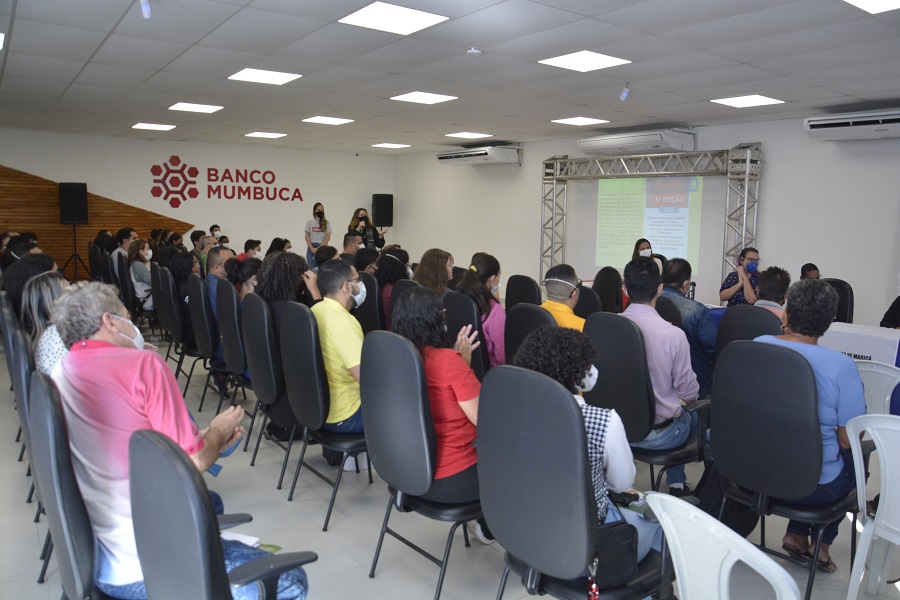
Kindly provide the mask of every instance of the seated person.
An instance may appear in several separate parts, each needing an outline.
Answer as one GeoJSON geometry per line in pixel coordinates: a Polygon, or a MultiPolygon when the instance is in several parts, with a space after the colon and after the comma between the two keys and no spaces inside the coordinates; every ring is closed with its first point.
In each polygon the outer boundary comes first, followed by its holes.
{"type": "Polygon", "coordinates": [[[363,272],[374,273],[377,269],[377,261],[379,257],[379,251],[373,248],[363,247],[355,254],[354,265],[358,272],[363,272]]]}
{"type": "MultiPolygon", "coordinates": [[[[777,336],[760,336],[756,341],[785,346],[802,354],[810,364],[815,375],[822,444],[822,466],[817,489],[808,497],[789,501],[798,504],[827,504],[850,493],[856,485],[853,461],[849,451],[850,445],[845,426],[850,419],[867,413],[863,385],[857,367],[851,358],[838,351],[819,346],[817,341],[828,329],[837,310],[838,294],[826,281],[809,279],[797,282],[789,288],[783,318],[784,334],[777,336]]],[[[800,521],[789,520],[782,548],[796,558],[812,558],[818,526],[800,521]]],[[[843,516],[825,527],[816,566],[826,572],[836,572],[837,568],[830,556],[830,547],[837,535],[843,516]]]]}
{"type": "Polygon", "coordinates": [[[414,272],[413,279],[422,286],[431,290],[439,299],[443,300],[444,295],[450,291],[449,284],[453,274],[454,258],[449,252],[434,248],[426,251],[414,272]]]}
{"type": "Polygon", "coordinates": [[[892,303],[882,318],[880,322],[881,327],[900,329],[900,296],[898,296],[892,303]]]}
{"type": "Polygon", "coordinates": [[[56,269],[32,276],[25,285],[22,297],[22,310],[25,329],[30,335],[34,350],[35,367],[41,372],[48,375],[63,356],[68,353],[68,349],[62,341],[56,328],[51,322],[51,312],[56,301],[70,285],[56,269]]]}
{"type": "Polygon", "coordinates": [[[318,245],[314,254],[314,264],[316,265],[313,270],[317,273],[318,265],[328,261],[338,256],[337,248],[327,245],[318,245]]]}
{"type": "Polygon", "coordinates": [[[130,243],[126,256],[130,266],[130,275],[134,289],[136,300],[141,302],[143,309],[149,311],[154,309],[151,289],[150,260],[154,254],[146,240],[136,239],[130,243]]]}
{"type": "Polygon", "coordinates": [[[615,267],[607,266],[599,270],[595,276],[592,288],[600,300],[602,312],[618,313],[622,312],[629,302],[625,293],[622,278],[619,272],[615,267]]]}
{"type": "Polygon", "coordinates": [[[194,252],[179,251],[170,259],[169,268],[172,275],[175,287],[174,291],[177,308],[181,311],[182,328],[181,332],[183,343],[186,349],[193,351],[197,348],[189,307],[188,279],[191,273],[200,274],[200,261],[194,252]]]}
{"type": "Polygon", "coordinates": [[[241,261],[234,256],[226,261],[224,265],[227,275],[228,280],[236,286],[239,296],[239,301],[242,302],[247,294],[254,293],[258,281],[257,274],[263,262],[259,259],[253,258],[248,258],[241,261]]]}
{"type": "Polygon", "coordinates": [[[740,252],[736,269],[728,275],[721,285],[719,295],[721,301],[727,301],[727,307],[744,304],[753,304],[757,301],[756,292],[758,287],[759,277],[758,267],[760,260],[758,251],[751,247],[745,247],[740,252]]]}
{"type": "MultiPolygon", "coordinates": [[[[440,301],[429,289],[416,287],[401,295],[394,309],[394,332],[410,340],[421,354],[422,358],[435,430],[437,461],[433,483],[423,498],[437,502],[458,503],[476,501],[479,497],[476,448],[473,444],[476,433],[480,384],[470,367],[471,351],[478,346],[477,333],[468,325],[457,334],[453,348],[447,348],[444,313],[440,301]]],[[[480,540],[489,543],[493,540],[483,520],[479,519],[474,533],[480,540]]]]}
{"type": "Polygon", "coordinates": [[[478,309],[490,367],[506,363],[505,346],[505,333],[506,313],[499,301],[500,281],[501,270],[498,260],[490,254],[480,252],[473,255],[469,268],[465,270],[455,290],[470,297],[478,309]]]}
{"type": "MultiPolygon", "coordinates": [[[[52,376],[59,390],[66,419],[75,473],[97,542],[95,585],[104,593],[115,598],[147,598],[131,520],[128,450],[131,434],[139,430],[153,430],[167,435],[186,453],[201,473],[209,468],[223,449],[236,442],[244,432],[240,424],[244,411],[238,406],[229,407],[214,418],[207,429],[200,431],[191,419],[173,373],[162,357],[155,352],[144,350],[143,336],[131,321],[114,288],[102,283],[89,283],[75,287],[59,299],[54,309],[52,320],[70,351],[55,367],[52,376]]],[[[303,569],[295,569],[280,576],[278,583],[278,599],[305,599],[308,586],[303,569]]],[[[250,560],[266,556],[265,552],[234,541],[222,540],[223,551],[228,571],[250,560]]],[[[247,600],[258,597],[256,584],[230,589],[234,598],[247,600]]]]}
{"type": "Polygon", "coordinates": [[[512,364],[542,373],[557,381],[572,393],[582,412],[587,436],[587,444],[599,524],[624,520],[635,526],[638,532],[638,561],[642,560],[652,548],[660,551],[662,535],[660,524],[647,522],[642,515],[632,510],[620,510],[610,500],[608,492],[625,492],[634,485],[635,465],[622,420],[615,410],[595,407],[585,403],[580,393],[592,390],[598,380],[598,372],[595,366],[596,353],[587,335],[567,328],[542,328],[533,332],[525,339],[513,359],[512,364]]]}
{"type": "Polygon", "coordinates": [[[773,266],[768,268],[760,274],[759,281],[759,285],[757,293],[758,299],[754,305],[770,311],[781,319],[783,312],[784,299],[791,282],[790,274],[785,270],[781,268],[773,266]]]}
{"type": "Polygon", "coordinates": [[[0,278],[0,289],[6,292],[17,320],[22,318],[22,305],[24,288],[27,282],[34,276],[49,271],[57,271],[58,268],[53,258],[49,255],[41,253],[27,255],[21,259],[17,260],[8,267],[4,268],[2,278],[0,278]]]}
{"type": "Polygon", "coordinates": [[[540,306],[552,314],[559,327],[567,327],[579,331],[583,331],[585,319],[574,314],[574,308],[577,304],[580,293],[578,287],[581,283],[576,274],[574,268],[566,264],[560,264],[552,267],[547,271],[543,285],[547,295],[547,300],[540,306]]]}
{"type": "Polygon", "coordinates": [[[821,279],[820,270],[815,264],[811,263],[806,263],[801,267],[800,280],[809,279],[821,279]]]}
{"type": "Polygon", "coordinates": [[[385,248],[378,262],[378,267],[374,274],[380,289],[383,316],[386,330],[391,330],[390,308],[394,284],[400,280],[409,278],[408,266],[409,256],[405,250],[395,246],[391,248],[385,248]]]}

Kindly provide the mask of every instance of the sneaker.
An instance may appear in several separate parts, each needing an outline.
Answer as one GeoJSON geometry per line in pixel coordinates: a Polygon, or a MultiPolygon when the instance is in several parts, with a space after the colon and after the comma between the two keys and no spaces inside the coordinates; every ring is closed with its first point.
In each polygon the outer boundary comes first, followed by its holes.
{"type": "Polygon", "coordinates": [[[482,526],[481,522],[478,520],[467,522],[466,526],[470,536],[478,540],[482,543],[488,545],[492,544],[494,540],[493,536],[487,528],[482,526]]]}
{"type": "Polygon", "coordinates": [[[682,487],[670,487],[668,492],[669,494],[679,498],[682,498],[693,495],[693,492],[689,486],[685,483],[682,487]]]}
{"type": "Polygon", "coordinates": [[[357,471],[357,465],[361,471],[367,468],[368,464],[366,453],[362,453],[354,457],[349,457],[344,461],[343,470],[346,471],[357,471]]]}

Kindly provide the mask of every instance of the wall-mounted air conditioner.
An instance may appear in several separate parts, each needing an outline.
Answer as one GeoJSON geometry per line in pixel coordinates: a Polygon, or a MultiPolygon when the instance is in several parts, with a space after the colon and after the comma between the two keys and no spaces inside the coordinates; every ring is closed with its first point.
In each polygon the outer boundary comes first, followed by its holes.
{"type": "Polygon", "coordinates": [[[443,153],[437,155],[438,161],[443,164],[461,165],[472,164],[487,164],[520,163],[520,148],[508,147],[496,146],[498,147],[489,147],[475,148],[458,151],[443,153]]]}
{"type": "Polygon", "coordinates": [[[900,109],[889,110],[817,116],[804,119],[804,127],[810,137],[814,139],[832,141],[889,138],[900,138],[900,109]]]}
{"type": "Polygon", "coordinates": [[[695,151],[695,142],[693,133],[674,130],[658,130],[632,133],[623,133],[578,140],[578,145],[582,152],[588,155],[630,155],[654,153],[663,153],[675,151],[695,151]]]}

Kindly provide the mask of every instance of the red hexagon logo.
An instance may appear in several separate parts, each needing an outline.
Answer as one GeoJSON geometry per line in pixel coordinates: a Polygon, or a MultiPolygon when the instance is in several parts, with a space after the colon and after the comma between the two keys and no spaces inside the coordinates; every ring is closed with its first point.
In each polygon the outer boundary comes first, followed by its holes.
{"type": "Polygon", "coordinates": [[[177,155],[173,155],[163,165],[155,165],[150,167],[154,185],[151,189],[151,196],[161,198],[173,208],[177,208],[189,198],[194,199],[199,196],[199,191],[196,186],[196,180],[200,171],[195,167],[188,167],[177,155]]]}

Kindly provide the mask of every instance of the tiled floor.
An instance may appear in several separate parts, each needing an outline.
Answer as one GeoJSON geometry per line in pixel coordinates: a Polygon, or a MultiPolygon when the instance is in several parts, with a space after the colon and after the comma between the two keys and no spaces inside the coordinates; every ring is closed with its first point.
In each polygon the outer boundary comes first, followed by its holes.
{"type": "MultiPolygon", "coordinates": [[[[375,475],[375,483],[369,486],[365,474],[345,473],[328,532],[321,531],[331,488],[307,471],[302,472],[293,503],[287,501],[289,482],[300,449],[295,447],[283,490],[274,488],[283,456],[278,448],[264,440],[255,467],[249,467],[250,455],[239,451],[221,462],[224,468],[218,479],[206,476],[209,487],[223,495],[227,511],[252,513],[255,521],[237,530],[290,550],[311,550],[317,552],[320,560],[307,566],[310,584],[310,598],[320,600],[359,598],[403,600],[432,598],[438,574],[437,567],[392,538],[386,538],[375,579],[369,579],[368,573],[388,497],[385,484],[375,475]]],[[[0,530],[7,542],[0,544],[0,600],[60,599],[61,590],[55,561],[51,565],[46,584],[36,584],[40,563],[38,557],[46,530],[45,518],[38,525],[32,522],[35,506],[24,502],[30,481],[25,476],[26,464],[15,461],[20,446],[13,441],[18,424],[8,380],[5,368],[0,370],[0,410],[6,413],[0,424],[0,530]]],[[[485,546],[475,541],[466,549],[458,532],[454,545],[442,595],[443,600],[464,600],[495,597],[504,562],[499,545],[485,546]]],[[[831,551],[840,570],[837,574],[818,573],[812,598],[834,600],[845,598],[850,570],[848,522],[831,551]]],[[[394,513],[391,523],[397,530],[423,545],[433,553],[441,553],[449,527],[416,515],[394,513]]],[[[775,597],[768,584],[747,570],[737,570],[732,580],[730,597],[755,600],[775,597]]],[[[783,519],[769,518],[769,544],[777,546],[784,527],[783,519]]],[[[186,398],[191,410],[197,407],[203,379],[196,375],[186,398]]],[[[511,600],[529,597],[520,583],[511,577],[504,598],[511,600]]],[[[803,591],[808,571],[792,564],[782,563],[803,591]]],[[[890,585],[885,596],[868,596],[862,593],[860,598],[900,598],[900,588],[890,585]]],[[[648,487],[649,474],[647,468],[639,464],[637,485],[648,487]]],[[[212,417],[213,406],[194,416],[202,425],[212,417]]],[[[688,478],[693,484],[700,478],[700,467],[688,466],[688,478]]],[[[895,555],[891,576],[900,577],[900,559],[895,555]]],[[[317,448],[312,448],[313,459],[329,470],[317,448]]],[[[750,537],[758,542],[758,531],[750,537]]]]}

